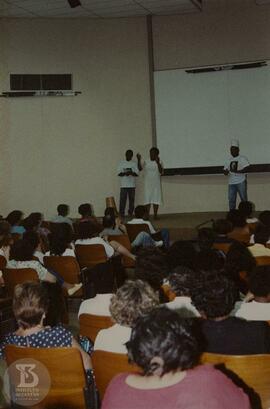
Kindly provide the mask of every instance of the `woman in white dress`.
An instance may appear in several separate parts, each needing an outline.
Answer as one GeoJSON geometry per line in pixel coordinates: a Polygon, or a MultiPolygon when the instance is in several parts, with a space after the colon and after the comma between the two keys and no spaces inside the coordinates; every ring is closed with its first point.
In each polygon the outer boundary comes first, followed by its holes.
{"type": "Polygon", "coordinates": [[[154,218],[157,219],[157,215],[159,206],[162,202],[161,181],[161,176],[163,173],[163,166],[161,161],[160,161],[158,148],[152,147],[150,150],[150,160],[145,160],[144,163],[141,159],[141,155],[137,153],[138,162],[138,166],[139,170],[145,169],[144,185],[145,203],[147,210],[148,214],[150,213],[151,203],[153,206],[154,214],[154,218]]]}

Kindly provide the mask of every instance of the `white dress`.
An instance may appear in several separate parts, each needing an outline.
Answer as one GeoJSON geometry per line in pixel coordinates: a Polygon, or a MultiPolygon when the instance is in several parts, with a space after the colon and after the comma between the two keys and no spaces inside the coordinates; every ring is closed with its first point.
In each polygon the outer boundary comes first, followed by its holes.
{"type": "MultiPolygon", "coordinates": [[[[160,205],[162,202],[161,180],[161,176],[156,161],[146,160],[145,159],[144,166],[144,193],[145,199],[144,203],[147,204],[155,204],[160,205]]],[[[162,163],[161,164],[163,167],[162,163]]]]}

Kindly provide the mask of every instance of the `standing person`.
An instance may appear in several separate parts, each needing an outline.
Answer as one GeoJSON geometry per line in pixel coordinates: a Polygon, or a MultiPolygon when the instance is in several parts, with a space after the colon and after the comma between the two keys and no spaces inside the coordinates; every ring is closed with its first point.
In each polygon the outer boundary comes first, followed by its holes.
{"type": "Polygon", "coordinates": [[[118,166],[118,175],[121,179],[120,200],[120,216],[123,217],[125,216],[125,209],[128,196],[129,198],[129,207],[128,212],[129,216],[132,216],[134,210],[135,192],[135,177],[138,177],[139,171],[136,162],[132,161],[133,155],[133,150],[127,150],[125,154],[126,160],[121,161],[118,166]]]}
{"type": "Polygon", "coordinates": [[[159,206],[162,202],[161,181],[161,176],[163,173],[163,165],[159,157],[159,149],[155,147],[152,147],[149,152],[150,154],[150,160],[146,160],[143,162],[139,153],[137,155],[138,163],[138,167],[140,171],[144,168],[145,172],[144,186],[145,198],[145,203],[147,210],[149,216],[150,213],[151,203],[153,206],[154,214],[154,218],[157,219],[157,215],[159,206]]]}
{"type": "Polygon", "coordinates": [[[235,209],[236,207],[236,203],[237,193],[239,194],[241,201],[247,201],[247,177],[246,173],[250,165],[248,160],[246,157],[239,154],[240,151],[239,146],[239,141],[233,140],[231,144],[230,152],[231,156],[225,164],[224,169],[224,174],[229,176],[228,196],[229,202],[229,206],[230,210],[235,209]]]}

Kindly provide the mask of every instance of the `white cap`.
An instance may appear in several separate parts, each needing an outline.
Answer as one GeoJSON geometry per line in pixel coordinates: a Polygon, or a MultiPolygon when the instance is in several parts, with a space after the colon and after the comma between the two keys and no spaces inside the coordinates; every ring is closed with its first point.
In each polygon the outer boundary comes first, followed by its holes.
{"type": "Polygon", "coordinates": [[[232,139],[231,142],[231,147],[239,147],[239,141],[236,139],[232,139]]]}

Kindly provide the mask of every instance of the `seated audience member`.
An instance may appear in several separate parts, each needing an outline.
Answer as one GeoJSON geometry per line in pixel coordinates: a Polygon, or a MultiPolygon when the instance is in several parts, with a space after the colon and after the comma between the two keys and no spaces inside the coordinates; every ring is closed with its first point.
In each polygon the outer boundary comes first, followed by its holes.
{"type": "Polygon", "coordinates": [[[33,256],[37,258],[41,264],[43,264],[44,252],[43,254],[42,247],[42,242],[38,233],[34,231],[28,231],[24,233],[23,238],[31,244],[34,250],[33,256]]]}
{"type": "Polygon", "coordinates": [[[257,266],[253,272],[249,280],[249,290],[252,295],[252,300],[248,302],[240,302],[236,303],[233,313],[236,317],[242,318],[247,320],[258,321],[270,321],[270,264],[265,266],[257,266]]]}
{"type": "Polygon", "coordinates": [[[227,220],[231,222],[233,227],[233,229],[229,234],[228,232],[228,237],[238,239],[239,235],[248,236],[250,235],[250,231],[245,217],[240,211],[236,209],[233,209],[228,212],[227,216],[227,220]]]}
{"type": "Polygon", "coordinates": [[[117,242],[113,241],[107,242],[103,238],[99,237],[99,230],[96,225],[90,221],[86,221],[79,224],[77,228],[78,238],[75,243],[75,245],[89,245],[98,244],[103,245],[108,259],[112,257],[116,254],[120,254],[128,257],[135,260],[135,256],[131,253],[123,246],[117,242]]]}
{"type": "Polygon", "coordinates": [[[172,270],[176,267],[181,266],[190,267],[188,268],[193,269],[195,264],[195,260],[197,255],[197,253],[193,244],[189,241],[180,240],[175,242],[169,247],[168,252],[168,262],[171,269],[172,270]]]}
{"type": "MultiPolygon", "coordinates": [[[[126,234],[120,229],[121,228],[116,226],[115,217],[116,216],[108,215],[103,217],[103,226],[104,228],[100,234],[100,236],[105,238],[108,236],[119,235],[126,234]]],[[[142,246],[143,247],[153,246],[156,247],[160,247],[163,245],[163,241],[156,241],[152,238],[150,234],[146,232],[140,232],[135,239],[130,245],[134,248],[142,246]]]]}
{"type": "Polygon", "coordinates": [[[245,216],[247,224],[253,223],[257,223],[258,221],[259,220],[255,217],[252,217],[252,213],[254,212],[254,205],[252,202],[248,201],[242,201],[239,203],[238,210],[245,216]]]}
{"type": "Polygon", "coordinates": [[[70,256],[75,257],[74,246],[72,240],[73,231],[70,224],[64,223],[58,223],[56,227],[50,235],[49,238],[49,244],[50,248],[48,252],[46,252],[45,256],[70,256]]]}
{"type": "Polygon", "coordinates": [[[235,289],[232,281],[218,272],[207,273],[202,272],[198,274],[198,280],[192,291],[192,302],[203,318],[201,325],[202,331],[205,338],[205,345],[204,350],[208,352],[231,355],[241,355],[270,353],[270,326],[263,322],[257,321],[247,321],[234,317],[230,316],[235,304],[235,289]]]}
{"type": "Polygon", "coordinates": [[[109,316],[111,315],[109,307],[110,306],[111,298],[114,292],[115,284],[115,278],[113,272],[109,271],[97,271],[92,269],[90,275],[91,283],[93,287],[94,297],[84,300],[81,304],[79,310],[78,317],[82,314],[89,314],[101,316],[109,316]]]}
{"type": "Polygon", "coordinates": [[[151,222],[147,220],[145,220],[148,215],[147,210],[145,206],[140,205],[136,207],[134,212],[135,216],[136,217],[129,221],[128,220],[128,224],[147,224],[149,227],[150,234],[151,234],[153,239],[157,240],[161,238],[163,242],[165,247],[168,248],[170,244],[169,233],[168,229],[161,229],[161,230],[157,232],[151,222]]]}
{"type": "Polygon", "coordinates": [[[135,278],[147,282],[153,289],[153,290],[159,293],[160,301],[161,303],[169,301],[168,300],[162,288],[162,286],[168,276],[169,272],[169,268],[166,256],[160,249],[151,247],[140,249],[137,255],[135,263],[135,278]]]}
{"type": "Polygon", "coordinates": [[[231,246],[226,256],[225,269],[226,275],[234,281],[237,287],[240,291],[246,293],[247,289],[246,285],[241,281],[240,277],[240,273],[244,272],[248,278],[253,269],[255,268],[256,264],[255,258],[251,254],[247,247],[243,244],[239,242],[235,241],[231,246]]]}
{"type": "Polygon", "coordinates": [[[45,348],[64,347],[73,347],[78,349],[81,353],[85,369],[91,369],[91,364],[89,356],[83,351],[72,335],[70,331],[61,326],[49,327],[44,326],[44,322],[48,309],[48,295],[45,289],[40,283],[30,282],[26,282],[15,287],[13,302],[13,311],[18,324],[18,330],[5,336],[3,341],[0,345],[0,357],[4,358],[4,346],[10,344],[17,345],[23,347],[45,348]]]}
{"type": "Polygon", "coordinates": [[[81,217],[78,222],[82,222],[89,221],[96,225],[96,226],[100,232],[102,230],[102,226],[101,225],[98,221],[98,219],[94,216],[93,211],[92,205],[89,203],[83,203],[85,204],[81,204],[78,208],[78,213],[79,213],[81,217]]]}
{"type": "Polygon", "coordinates": [[[142,316],[150,312],[155,307],[159,305],[158,297],[151,287],[147,283],[140,280],[128,281],[112,296],[109,309],[110,309],[111,316],[115,323],[112,327],[100,331],[97,336],[94,346],[94,350],[101,350],[118,353],[125,353],[127,352],[125,344],[130,339],[131,329],[134,325],[138,317],[142,316]]]}
{"type": "Polygon", "coordinates": [[[167,307],[173,310],[177,310],[177,313],[183,318],[200,317],[200,314],[192,304],[191,299],[191,291],[194,285],[195,279],[195,272],[187,267],[180,267],[176,267],[172,274],[169,275],[167,280],[170,288],[176,296],[173,301],[171,301],[165,304],[167,307]]]}
{"type": "Polygon", "coordinates": [[[256,230],[254,234],[254,243],[256,243],[248,247],[249,250],[253,257],[270,256],[270,248],[267,248],[266,245],[269,240],[270,236],[270,228],[266,226],[260,225],[259,225],[256,230]]]}
{"type": "Polygon", "coordinates": [[[73,225],[72,220],[68,217],[69,211],[69,206],[65,204],[60,204],[59,206],[58,204],[57,211],[58,215],[53,218],[52,221],[54,223],[66,223],[70,225],[73,230],[73,225]]]}
{"type": "Polygon", "coordinates": [[[197,243],[200,251],[201,250],[211,249],[213,245],[215,236],[214,232],[212,228],[203,227],[199,229],[198,230],[198,234],[197,243]]]}
{"type": "Polygon", "coordinates": [[[22,268],[30,268],[36,271],[40,281],[47,281],[51,283],[58,282],[62,286],[67,289],[69,295],[72,295],[80,289],[82,285],[81,283],[72,285],[72,284],[64,282],[63,278],[55,272],[49,271],[38,261],[33,259],[33,255],[35,250],[33,244],[25,239],[20,239],[15,242],[12,246],[10,252],[10,259],[7,264],[7,268],[21,269],[22,268]]]}
{"type": "Polygon", "coordinates": [[[214,239],[214,243],[232,243],[233,241],[233,239],[232,239],[227,236],[233,229],[232,223],[228,220],[224,219],[219,219],[215,221],[213,227],[215,235],[214,239]]]}
{"type": "Polygon", "coordinates": [[[113,207],[107,207],[104,212],[104,216],[111,216],[115,218],[115,223],[118,228],[124,233],[122,234],[127,234],[126,227],[122,222],[122,221],[115,208],[113,207]]]}
{"type": "Polygon", "coordinates": [[[208,271],[215,270],[220,270],[224,268],[225,261],[225,257],[224,253],[218,250],[212,249],[204,249],[206,250],[202,250],[197,254],[195,262],[196,268],[196,269],[208,271]]]}
{"type": "Polygon", "coordinates": [[[0,223],[0,255],[4,257],[7,261],[9,260],[10,250],[10,245],[12,241],[10,233],[10,225],[7,221],[1,220],[0,223]]]}
{"type": "Polygon", "coordinates": [[[10,212],[6,218],[6,221],[10,224],[11,228],[10,233],[14,233],[22,235],[25,231],[25,229],[21,224],[23,217],[23,212],[19,210],[15,210],[11,212],[10,212]]]}
{"type": "Polygon", "coordinates": [[[49,236],[47,235],[51,232],[46,228],[42,227],[41,226],[43,220],[43,216],[42,213],[38,212],[33,212],[35,213],[31,213],[28,217],[24,219],[22,223],[24,227],[27,231],[37,231],[40,235],[45,236],[49,236]]]}
{"type": "Polygon", "coordinates": [[[185,320],[181,320],[178,314],[165,308],[154,309],[148,316],[139,319],[132,331],[130,340],[127,344],[129,359],[142,369],[142,373],[122,373],[113,378],[106,391],[102,404],[102,409],[143,409],[147,408],[162,409],[195,409],[250,409],[248,396],[220,371],[209,365],[198,365],[199,355],[198,341],[192,328],[185,320]]]}
{"type": "Polygon", "coordinates": [[[259,221],[261,224],[270,228],[270,210],[266,210],[262,212],[261,212],[259,216],[259,221]]]}

